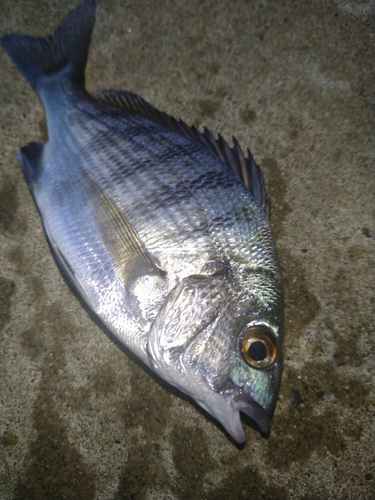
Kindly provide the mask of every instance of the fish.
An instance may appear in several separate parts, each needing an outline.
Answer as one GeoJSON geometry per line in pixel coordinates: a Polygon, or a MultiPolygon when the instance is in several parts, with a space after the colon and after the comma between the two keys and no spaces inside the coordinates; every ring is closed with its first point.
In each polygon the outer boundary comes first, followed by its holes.
{"type": "Polygon", "coordinates": [[[4,50],[35,91],[45,110],[48,140],[44,143],[34,141],[17,151],[18,160],[42,221],[46,237],[57,264],[76,293],[97,320],[149,370],[195,402],[218,422],[229,438],[238,443],[246,441],[240,413],[262,434],[268,434],[279,390],[283,366],[283,333],[284,313],[282,277],[274,239],[268,218],[270,205],[261,171],[248,149],[245,156],[235,137],[231,146],[219,135],[216,139],[206,127],[202,132],[158,110],[138,95],[126,91],[106,90],[89,94],[85,87],[85,69],[95,18],[95,1],[87,0],[68,13],[54,33],[44,38],[15,33],[0,39],[4,50]]]}

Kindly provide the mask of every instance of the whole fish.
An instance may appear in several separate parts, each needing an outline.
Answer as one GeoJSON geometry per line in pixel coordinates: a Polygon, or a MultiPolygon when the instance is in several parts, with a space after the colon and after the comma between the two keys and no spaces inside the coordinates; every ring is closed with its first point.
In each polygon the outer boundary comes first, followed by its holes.
{"type": "Polygon", "coordinates": [[[35,90],[44,107],[47,123],[48,143],[32,142],[18,151],[18,159],[43,222],[46,235],[56,260],[84,301],[106,327],[146,365],[162,378],[192,398],[205,410],[218,420],[235,441],[243,442],[245,437],[240,418],[240,411],[249,416],[263,432],[268,433],[282,374],[283,300],[281,276],[274,242],[267,216],[269,204],[265,191],[262,174],[249,152],[245,158],[235,138],[233,147],[229,147],[221,137],[215,139],[206,128],[203,134],[157,110],[137,95],[125,92],[103,91],[90,96],[84,86],[84,73],[95,16],[95,2],[89,0],[67,15],[54,34],[44,38],[13,34],[1,38],[4,49],[35,90]]]}

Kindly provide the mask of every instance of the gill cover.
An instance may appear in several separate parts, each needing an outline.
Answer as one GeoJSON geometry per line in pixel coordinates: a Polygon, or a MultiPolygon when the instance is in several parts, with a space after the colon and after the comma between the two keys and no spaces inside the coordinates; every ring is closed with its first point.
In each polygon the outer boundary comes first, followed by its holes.
{"type": "Polygon", "coordinates": [[[152,325],[148,343],[148,352],[150,363],[154,370],[171,384],[190,396],[205,410],[217,419],[230,435],[239,443],[244,441],[245,437],[240,418],[240,410],[248,415],[259,427],[264,432],[269,432],[269,416],[262,406],[240,387],[230,381],[230,368],[233,353],[230,347],[233,343],[228,335],[215,335],[228,303],[228,288],[230,281],[230,272],[224,268],[210,276],[200,275],[190,276],[184,279],[173,289],[152,325]]]}

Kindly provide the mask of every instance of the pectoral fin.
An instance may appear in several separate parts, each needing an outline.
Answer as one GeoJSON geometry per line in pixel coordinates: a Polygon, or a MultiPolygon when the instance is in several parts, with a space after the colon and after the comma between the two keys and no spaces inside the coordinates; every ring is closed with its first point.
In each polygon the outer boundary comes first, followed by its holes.
{"type": "Polygon", "coordinates": [[[159,276],[161,279],[166,273],[159,268],[148,252],[135,230],[117,206],[92,178],[88,174],[84,174],[84,178],[87,185],[90,196],[90,200],[92,204],[101,238],[110,258],[114,270],[118,278],[128,290],[137,279],[143,276],[159,276]]]}

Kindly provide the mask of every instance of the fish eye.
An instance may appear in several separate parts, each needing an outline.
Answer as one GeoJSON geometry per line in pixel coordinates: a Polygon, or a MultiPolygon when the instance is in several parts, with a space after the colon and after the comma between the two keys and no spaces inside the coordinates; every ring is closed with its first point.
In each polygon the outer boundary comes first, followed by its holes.
{"type": "Polygon", "coordinates": [[[256,326],[251,326],[244,331],[240,338],[240,348],[241,354],[245,362],[250,366],[254,368],[263,368],[268,367],[275,361],[277,354],[276,340],[273,333],[266,327],[262,325],[258,325],[256,326]]]}

